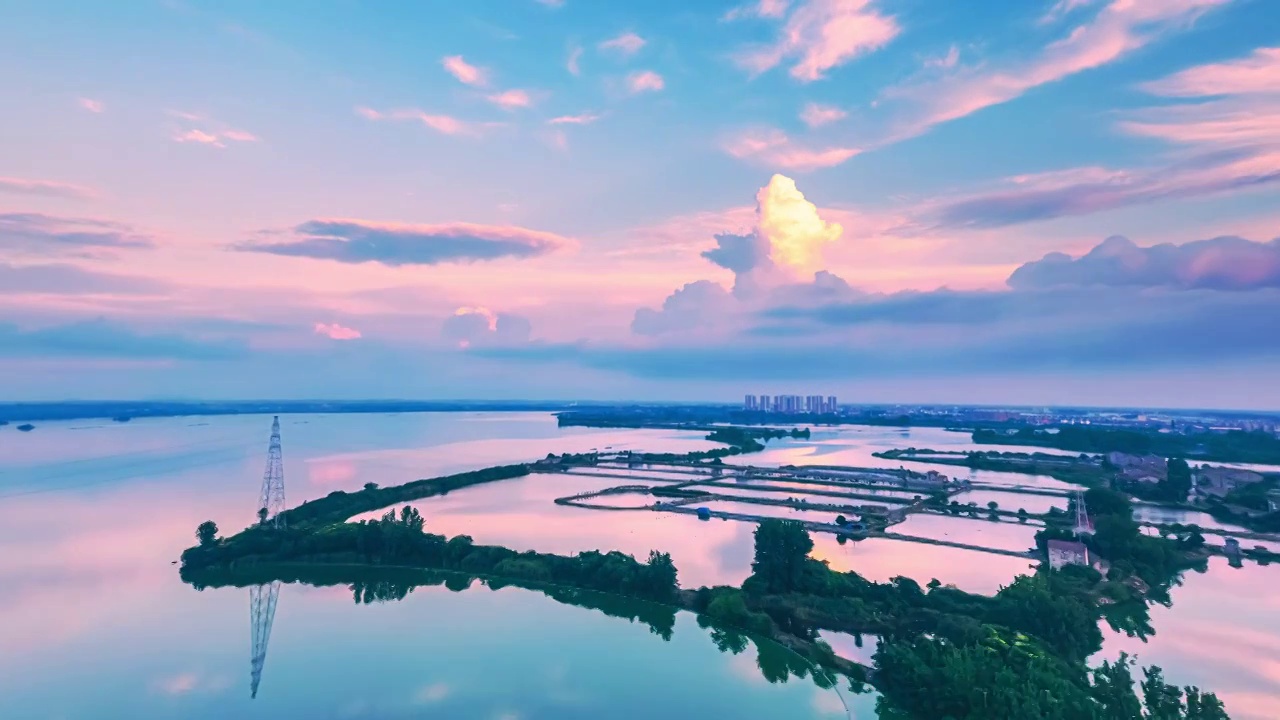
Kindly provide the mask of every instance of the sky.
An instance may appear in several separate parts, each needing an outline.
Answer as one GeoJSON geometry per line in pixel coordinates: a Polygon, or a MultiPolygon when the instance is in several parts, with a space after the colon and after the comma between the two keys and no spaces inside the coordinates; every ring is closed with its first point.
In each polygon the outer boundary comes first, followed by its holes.
{"type": "Polygon", "coordinates": [[[200,0],[10,0],[0,11],[0,396],[9,400],[300,398],[739,400],[745,393],[838,395],[843,402],[1108,405],[1280,409],[1280,2],[1265,0],[751,0],[494,0],[407,2],[200,0]]]}

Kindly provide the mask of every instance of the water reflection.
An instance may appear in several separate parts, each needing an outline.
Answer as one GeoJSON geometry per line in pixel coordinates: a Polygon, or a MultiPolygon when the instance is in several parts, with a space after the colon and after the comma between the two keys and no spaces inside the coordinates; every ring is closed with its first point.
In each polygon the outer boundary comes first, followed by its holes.
{"type": "MultiPolygon", "coordinates": [[[[643,717],[644,710],[680,718],[721,713],[720,695],[744,696],[743,717],[791,717],[817,704],[841,705],[832,694],[809,685],[772,685],[763,677],[750,646],[740,656],[713,650],[691,616],[677,613],[671,642],[657,640],[648,621],[621,621],[514,589],[468,592],[461,603],[446,585],[409,591],[400,603],[376,602],[353,612],[351,586],[291,585],[271,637],[271,674],[256,701],[243,692],[245,589],[196,593],[180,582],[172,565],[201,521],[212,519],[229,535],[246,525],[262,475],[263,432],[270,415],[201,419],[146,419],[85,429],[45,422],[33,433],[0,433],[0,717],[128,718],[179,717],[186,719],[389,716],[492,717],[532,706],[523,718],[643,717]],[[654,682],[670,682],[672,696],[655,705],[647,699],[654,682]],[[610,693],[637,709],[615,715],[598,697],[610,693]]],[[[283,416],[292,503],[376,482],[382,485],[606,445],[672,453],[711,447],[697,433],[559,428],[551,415],[534,413],[283,416]]],[[[750,571],[753,525],[641,511],[606,513],[556,506],[550,500],[570,488],[597,489],[628,481],[580,476],[580,486],[539,477],[469,489],[418,503],[432,533],[473,535],[479,542],[558,553],[616,549],[643,557],[652,548],[673,553],[683,587],[740,583],[750,571]]],[[[1173,591],[1173,606],[1152,611],[1150,644],[1123,639],[1175,682],[1221,690],[1234,719],[1271,720],[1280,701],[1280,670],[1273,668],[1280,565],[1233,570],[1219,559],[1173,591]]],[[[1030,569],[1028,560],[883,539],[844,543],[816,534],[814,556],[881,582],[902,574],[924,584],[934,577],[973,592],[991,593],[1030,569]]],[[[813,440],[771,443],[767,453],[742,457],[744,464],[835,463],[898,467],[869,455],[874,450],[906,446],[964,449],[969,437],[944,430],[853,429],[815,432],[813,440]]],[[[948,540],[966,528],[1003,530],[985,522],[957,519],[942,530],[948,540]]],[[[982,472],[981,480],[1026,483],[1026,476],[982,472]]],[[[395,588],[361,591],[374,599],[395,588]]],[[[949,476],[966,469],[939,466],[949,476]]]]}
{"type": "MultiPolygon", "coordinates": [[[[270,582],[262,582],[273,572],[250,569],[203,576],[196,588],[218,593],[217,587],[249,585],[255,608],[254,673],[251,696],[255,696],[271,627],[270,616],[282,582],[332,597],[326,590],[345,588],[345,594],[360,606],[398,605],[418,595],[432,606],[425,624],[445,637],[415,662],[453,666],[473,662],[473,656],[450,643],[441,622],[473,613],[462,610],[500,604],[506,614],[492,620],[486,631],[468,638],[496,655],[481,654],[488,669],[516,655],[533,664],[522,670],[523,679],[486,671],[483,678],[502,677],[524,699],[515,716],[532,720],[607,717],[639,720],[666,713],[753,718],[873,718],[877,695],[817,667],[785,647],[662,605],[607,594],[554,586],[538,586],[449,572],[398,568],[320,567],[298,568],[270,582]],[[540,595],[580,613],[559,621],[540,623],[540,642],[530,643],[528,629],[508,635],[511,619],[535,622],[545,605],[536,599],[540,595]],[[564,658],[567,650],[573,669],[557,674],[555,696],[536,701],[548,688],[530,689],[541,678],[529,669],[540,662],[564,658]],[[617,632],[619,625],[601,626],[581,614],[583,610],[645,629],[659,644],[639,642],[636,635],[617,632]],[[722,660],[714,662],[705,650],[713,647],[722,660]],[[593,651],[607,646],[607,656],[593,651]]],[[[449,717],[486,718],[499,717],[483,710],[478,696],[502,692],[472,681],[470,699],[462,691],[463,682],[455,679],[435,681],[413,695],[449,717]]],[[[298,692],[297,675],[288,678],[290,691],[298,692]]],[[[348,619],[359,625],[365,610],[348,619]]]]}
{"type": "Polygon", "coordinates": [[[249,588],[251,623],[251,699],[256,698],[262,676],[281,586],[280,581],[276,580],[269,583],[254,585],[249,588]]]}

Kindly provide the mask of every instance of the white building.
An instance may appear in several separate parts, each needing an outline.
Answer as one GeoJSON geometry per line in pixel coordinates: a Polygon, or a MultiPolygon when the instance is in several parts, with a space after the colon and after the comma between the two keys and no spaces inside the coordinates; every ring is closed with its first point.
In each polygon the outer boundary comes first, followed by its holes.
{"type": "Polygon", "coordinates": [[[1048,560],[1052,569],[1059,569],[1071,564],[1086,565],[1090,564],[1088,548],[1082,543],[1074,541],[1050,539],[1047,543],[1048,560]]]}

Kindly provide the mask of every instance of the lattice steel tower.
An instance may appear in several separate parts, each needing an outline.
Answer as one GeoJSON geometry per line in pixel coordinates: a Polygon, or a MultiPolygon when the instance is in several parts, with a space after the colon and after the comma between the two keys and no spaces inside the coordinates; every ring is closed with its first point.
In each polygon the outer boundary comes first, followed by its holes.
{"type": "Polygon", "coordinates": [[[250,587],[251,623],[251,699],[255,698],[260,684],[280,590],[281,582],[277,580],[270,583],[250,587]]]}
{"type": "Polygon", "coordinates": [[[264,519],[269,520],[277,527],[282,527],[284,523],[281,513],[285,508],[285,496],[279,419],[276,415],[273,421],[267,463],[264,473],[258,512],[262,518],[262,510],[266,511],[264,519]]]}

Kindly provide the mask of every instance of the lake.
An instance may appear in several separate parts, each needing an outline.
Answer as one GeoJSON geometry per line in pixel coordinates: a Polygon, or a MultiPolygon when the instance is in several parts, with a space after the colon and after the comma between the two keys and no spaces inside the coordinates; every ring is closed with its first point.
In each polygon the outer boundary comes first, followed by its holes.
{"type": "MultiPolygon", "coordinates": [[[[227,588],[198,592],[180,582],[174,562],[202,520],[212,519],[228,534],[253,522],[271,419],[262,415],[44,423],[29,433],[0,429],[0,613],[0,718],[438,717],[512,719],[615,717],[874,718],[874,696],[835,692],[804,677],[776,683],[776,645],[748,643],[738,654],[722,649],[689,613],[677,613],[669,640],[644,625],[518,589],[419,587],[402,600],[357,606],[348,587],[282,586],[258,698],[249,698],[249,590],[227,588]]],[[[563,428],[543,413],[450,413],[383,415],[302,415],[281,417],[288,504],[375,482],[384,485],[566,452],[611,448],[681,453],[714,447],[698,434],[676,431],[563,428]]],[[[753,525],[648,511],[604,512],[553,505],[554,497],[635,482],[627,479],[561,475],[534,475],[415,502],[433,533],[472,535],[476,541],[549,552],[616,549],[641,556],[653,548],[671,552],[683,587],[739,583],[750,573],[753,525]]],[[[1152,610],[1157,634],[1148,646],[1172,682],[1197,682],[1224,695],[1234,718],[1275,720],[1250,709],[1280,702],[1280,674],[1266,670],[1275,659],[1253,633],[1277,614],[1278,567],[1214,565],[1173,590],[1173,608],[1152,610]],[[1217,603],[1233,611],[1218,621],[1240,623],[1217,638],[1215,649],[1252,668],[1246,683],[1204,673],[1196,647],[1176,639],[1217,603]]],[[[993,592],[1029,567],[1028,560],[883,539],[840,543],[831,535],[816,535],[814,556],[879,581],[903,574],[924,583],[933,578],[973,591],[993,592]]],[[[768,451],[739,459],[757,465],[798,463],[898,467],[869,453],[902,445],[964,450],[968,436],[934,429],[844,428],[816,431],[810,440],[772,442],[768,451]]],[[[1021,548],[1029,528],[938,516],[921,520],[919,533],[1021,548]]],[[[1007,484],[1036,484],[1024,476],[982,472],[1007,484]]]]}

